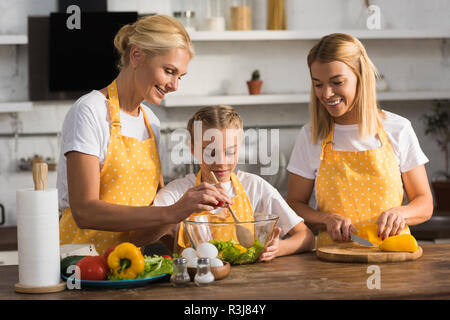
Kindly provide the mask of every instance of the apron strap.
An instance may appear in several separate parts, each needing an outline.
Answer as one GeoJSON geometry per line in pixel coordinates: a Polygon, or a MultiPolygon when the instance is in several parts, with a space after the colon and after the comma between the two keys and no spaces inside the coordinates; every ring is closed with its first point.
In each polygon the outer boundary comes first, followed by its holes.
{"type": "Polygon", "coordinates": [[[146,124],[147,129],[149,133],[150,138],[155,140],[156,143],[156,139],[150,123],[148,119],[144,110],[140,104],[139,106],[140,112],[142,112],[145,124],[146,124]]]}
{"type": "Polygon", "coordinates": [[[108,97],[108,100],[110,120],[111,121],[110,128],[110,134],[112,135],[116,135],[120,134],[121,130],[120,115],[120,109],[119,105],[117,85],[116,80],[115,80],[107,87],[109,99],[108,97]]]}
{"type": "Polygon", "coordinates": [[[388,139],[387,133],[386,133],[382,124],[381,123],[378,127],[377,133],[382,145],[382,147],[386,147],[390,145],[390,143],[388,139]]]}
{"type": "Polygon", "coordinates": [[[334,128],[334,121],[331,125],[330,131],[328,135],[322,142],[321,147],[320,160],[323,160],[324,158],[325,153],[325,149],[333,144],[334,128]]]}

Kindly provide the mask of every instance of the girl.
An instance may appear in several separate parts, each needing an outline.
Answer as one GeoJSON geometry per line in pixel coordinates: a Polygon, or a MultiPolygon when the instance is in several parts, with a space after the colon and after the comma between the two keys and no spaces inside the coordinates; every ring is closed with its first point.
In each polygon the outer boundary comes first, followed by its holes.
{"type": "Polygon", "coordinates": [[[168,223],[175,223],[187,217],[193,212],[210,208],[218,201],[230,202],[229,197],[212,185],[201,184],[169,208],[151,207],[161,179],[161,169],[158,151],[159,121],[149,108],[141,104],[142,100],[158,105],[166,94],[177,90],[179,79],[187,73],[187,66],[194,54],[191,41],[183,26],[175,19],[161,14],[144,18],[121,28],[114,39],[114,44],[121,57],[120,74],[110,85],[100,90],[94,90],[80,98],[69,111],[64,121],[62,132],[62,142],[58,178],[59,204],[62,215],[60,222],[60,243],[93,243],[100,255],[110,246],[129,240],[131,230],[142,228],[158,228],[168,223]],[[203,196],[207,191],[209,196],[203,196]]]}
{"type": "MultiPolygon", "coordinates": [[[[172,181],[164,188],[159,191],[154,202],[154,206],[169,206],[183,197],[189,189],[204,182],[214,183],[209,177],[212,171],[220,183],[218,187],[224,190],[232,199],[233,203],[232,207],[241,221],[250,221],[254,212],[263,212],[278,215],[280,227],[276,227],[274,236],[266,249],[260,257],[260,261],[270,261],[276,257],[302,251],[311,250],[314,245],[314,238],[312,233],[305,225],[302,220],[287,204],[277,190],[262,178],[256,175],[240,171],[233,173],[238,161],[241,143],[243,124],[240,117],[231,106],[219,106],[202,108],[189,120],[188,128],[191,138],[191,151],[200,162],[200,170],[197,175],[190,174],[183,178],[172,181]],[[211,147],[212,138],[205,134],[209,129],[213,129],[223,138],[221,142],[222,148],[216,148],[212,150],[206,150],[211,147]],[[202,123],[202,141],[194,140],[194,131],[195,123],[202,123]],[[290,235],[284,240],[279,240],[280,236],[290,235]],[[196,152],[196,148],[201,147],[201,153],[196,152]]],[[[182,224],[175,226],[168,226],[167,231],[171,233],[179,248],[180,249],[190,246],[182,224]]],[[[226,221],[234,221],[226,209],[226,221]]],[[[143,241],[146,235],[142,233],[143,241]]]]}
{"type": "Polygon", "coordinates": [[[332,34],[322,38],[310,51],[307,59],[312,81],[309,124],[302,128],[296,142],[288,167],[290,173],[287,199],[292,208],[310,224],[320,229],[316,246],[330,245],[335,241],[348,241],[350,235],[363,225],[378,224],[378,234],[382,239],[401,233],[409,233],[408,226],[422,223],[430,218],[433,210],[432,197],[424,165],[428,160],[420,148],[417,138],[409,121],[401,116],[379,109],[376,100],[376,69],[359,40],[347,34],[332,34]],[[314,188],[317,201],[317,210],[307,206],[314,188]],[[405,187],[409,202],[402,206],[405,187]]]}

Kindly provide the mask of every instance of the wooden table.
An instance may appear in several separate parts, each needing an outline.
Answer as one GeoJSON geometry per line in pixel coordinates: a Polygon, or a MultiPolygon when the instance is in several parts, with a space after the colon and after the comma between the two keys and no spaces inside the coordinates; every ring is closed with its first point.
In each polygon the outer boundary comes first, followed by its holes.
{"type": "Polygon", "coordinates": [[[91,300],[102,299],[143,299],[214,300],[230,299],[237,300],[266,300],[329,299],[450,299],[450,244],[428,244],[423,246],[424,254],[419,260],[400,263],[380,264],[381,278],[381,289],[368,289],[367,280],[372,274],[367,273],[368,264],[335,263],[320,261],[313,252],[277,258],[273,262],[239,266],[233,266],[229,276],[207,287],[196,287],[193,283],[187,288],[173,288],[169,282],[154,283],[142,288],[108,290],[96,289],[66,290],[60,293],[38,294],[21,294],[13,292],[13,286],[18,280],[18,266],[0,266],[0,299],[87,299],[91,300]]]}

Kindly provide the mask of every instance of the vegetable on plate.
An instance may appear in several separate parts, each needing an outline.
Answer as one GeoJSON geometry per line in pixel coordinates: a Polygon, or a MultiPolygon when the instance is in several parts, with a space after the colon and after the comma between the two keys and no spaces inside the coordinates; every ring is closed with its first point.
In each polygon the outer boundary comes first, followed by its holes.
{"type": "Polygon", "coordinates": [[[125,242],[120,244],[109,254],[107,262],[109,267],[112,271],[113,275],[121,280],[127,280],[134,279],[144,270],[145,262],[144,257],[141,252],[140,249],[133,244],[128,242],[125,242]]]}
{"type": "Polygon", "coordinates": [[[80,269],[80,280],[106,280],[109,268],[103,256],[87,256],[78,261],[77,265],[80,269]]]}

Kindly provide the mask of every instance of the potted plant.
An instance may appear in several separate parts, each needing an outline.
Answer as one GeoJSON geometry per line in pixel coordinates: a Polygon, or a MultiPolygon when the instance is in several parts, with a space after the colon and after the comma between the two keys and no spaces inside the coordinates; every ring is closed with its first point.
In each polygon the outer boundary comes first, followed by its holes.
{"type": "Polygon", "coordinates": [[[260,75],[259,70],[255,70],[252,72],[251,79],[252,80],[247,81],[247,85],[249,90],[250,95],[256,95],[260,94],[263,82],[264,81],[260,80],[260,75]]]}
{"type": "Polygon", "coordinates": [[[423,117],[425,125],[425,135],[430,135],[435,137],[437,144],[443,152],[445,157],[445,171],[437,171],[432,177],[432,185],[436,200],[436,211],[450,211],[450,173],[449,169],[450,143],[450,100],[437,100],[434,104],[431,114],[425,114],[423,117]]]}

